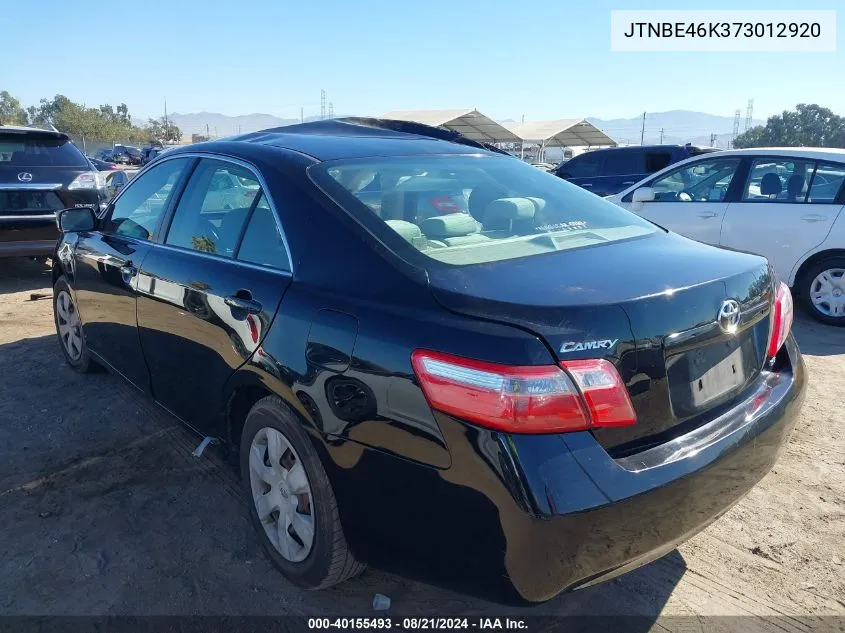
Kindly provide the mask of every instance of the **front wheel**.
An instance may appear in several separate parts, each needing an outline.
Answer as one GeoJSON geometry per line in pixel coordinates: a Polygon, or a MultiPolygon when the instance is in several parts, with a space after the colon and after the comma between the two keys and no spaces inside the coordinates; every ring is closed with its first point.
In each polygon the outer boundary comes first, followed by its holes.
{"type": "Polygon", "coordinates": [[[315,450],[300,421],[280,398],[269,395],[254,405],[247,417],[241,438],[240,463],[243,483],[250,501],[250,515],[261,541],[272,560],[288,579],[300,586],[310,589],[322,589],[339,583],[363,571],[363,566],[355,560],[346,543],[334,494],[326,473],[315,450]]]}
{"type": "Polygon", "coordinates": [[[799,282],[798,289],[801,299],[815,318],[820,321],[831,325],[845,326],[845,257],[830,257],[815,264],[808,269],[799,282]]]}
{"type": "Polygon", "coordinates": [[[55,282],[53,295],[54,317],[57,333],[63,354],[68,365],[77,372],[86,373],[92,370],[95,365],[91,358],[86,344],[81,321],[68,284],[63,275],[55,282]]]}

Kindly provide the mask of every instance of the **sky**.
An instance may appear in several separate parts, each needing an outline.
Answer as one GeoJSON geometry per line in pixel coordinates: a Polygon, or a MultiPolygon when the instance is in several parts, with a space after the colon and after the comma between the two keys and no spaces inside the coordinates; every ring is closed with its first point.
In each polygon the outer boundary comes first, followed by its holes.
{"type": "MultiPolygon", "coordinates": [[[[763,118],[802,103],[818,103],[845,115],[845,55],[842,35],[836,53],[668,53],[610,52],[610,9],[680,9],[683,3],[641,0],[637,2],[509,0],[238,0],[191,2],[180,0],[100,1],[33,0],[43,18],[35,23],[20,11],[6,12],[0,71],[0,90],[7,89],[27,106],[58,93],[88,105],[126,103],[135,117],[162,116],[166,97],[169,112],[218,112],[229,115],[265,113],[287,118],[319,114],[321,88],[337,114],[372,115],[402,109],[476,108],[497,119],[538,120],[575,117],[628,118],[642,113],[684,109],[728,116],[754,98],[754,118],[763,118]]],[[[706,9],[839,9],[836,30],[845,34],[845,4],[839,0],[733,0],[708,2],[706,9]]],[[[688,8],[706,8],[699,3],[690,3],[688,8]]]]}

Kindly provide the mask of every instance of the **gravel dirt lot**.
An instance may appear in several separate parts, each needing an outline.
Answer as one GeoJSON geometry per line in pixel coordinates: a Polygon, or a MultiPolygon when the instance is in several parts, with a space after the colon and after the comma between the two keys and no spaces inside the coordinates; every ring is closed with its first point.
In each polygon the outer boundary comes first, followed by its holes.
{"type": "MultiPolygon", "coordinates": [[[[845,382],[845,330],[819,325],[799,312],[794,331],[808,364],[810,385],[801,420],[775,469],[741,502],[716,523],[666,557],[614,581],[566,595],[530,609],[503,607],[372,570],[334,589],[316,593],[297,590],[275,571],[252,532],[234,470],[212,449],[199,460],[189,455],[199,440],[127,384],[105,372],[80,377],[64,365],[53,328],[49,268],[28,260],[0,260],[0,577],[0,615],[296,614],[372,615],[371,599],[376,591],[392,597],[391,615],[514,614],[630,614],[655,618],[659,615],[779,615],[777,621],[746,619],[745,629],[808,630],[804,616],[845,615],[845,382]],[[45,293],[48,298],[31,300],[31,293],[45,293]]],[[[680,628],[684,620],[661,620],[660,628],[680,628]]]]}

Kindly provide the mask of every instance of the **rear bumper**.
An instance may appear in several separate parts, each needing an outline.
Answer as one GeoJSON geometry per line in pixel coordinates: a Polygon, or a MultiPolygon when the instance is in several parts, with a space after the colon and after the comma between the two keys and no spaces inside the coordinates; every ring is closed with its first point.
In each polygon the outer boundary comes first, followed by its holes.
{"type": "Polygon", "coordinates": [[[34,216],[4,216],[0,213],[0,257],[35,256],[48,256],[52,254],[59,236],[54,213],[34,216]]]}
{"type": "Polygon", "coordinates": [[[516,592],[529,601],[547,600],[559,592],[601,582],[663,556],[716,519],[740,499],[769,472],[793,428],[803,399],[806,378],[803,363],[795,342],[790,338],[786,347],[788,361],[785,370],[769,373],[752,395],[716,419],[666,444],[623,459],[613,460],[588,432],[558,436],[568,449],[546,458],[547,448],[532,447],[542,439],[521,436],[513,443],[526,481],[528,496],[537,513],[515,539],[508,538],[507,572],[516,592]]]}

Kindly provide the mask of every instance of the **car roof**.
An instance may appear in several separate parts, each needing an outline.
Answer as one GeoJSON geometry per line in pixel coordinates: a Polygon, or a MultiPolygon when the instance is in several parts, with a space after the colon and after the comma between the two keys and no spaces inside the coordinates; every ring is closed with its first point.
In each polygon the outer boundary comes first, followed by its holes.
{"type": "Polygon", "coordinates": [[[720,151],[719,156],[734,155],[741,156],[745,155],[792,156],[802,158],[825,160],[845,160],[845,149],[841,148],[797,147],[755,147],[753,148],[746,148],[720,151]]]}
{"type": "Polygon", "coordinates": [[[53,130],[24,126],[4,125],[0,124],[0,132],[25,133],[36,133],[43,135],[52,136],[56,138],[69,139],[69,136],[65,133],[53,130]]]}
{"type": "Polygon", "coordinates": [[[321,161],[354,158],[427,154],[495,154],[471,141],[460,142],[456,133],[450,131],[418,124],[380,119],[353,119],[349,118],[318,121],[274,128],[184,147],[189,151],[193,148],[230,154],[234,149],[248,157],[256,145],[282,148],[295,151],[321,161]]]}
{"type": "Polygon", "coordinates": [[[598,152],[605,152],[626,150],[628,151],[647,150],[651,151],[654,150],[679,149],[690,149],[708,151],[717,151],[717,148],[710,148],[692,145],[668,144],[656,144],[654,145],[630,145],[615,147],[601,148],[580,154],[581,155],[598,152]]]}

